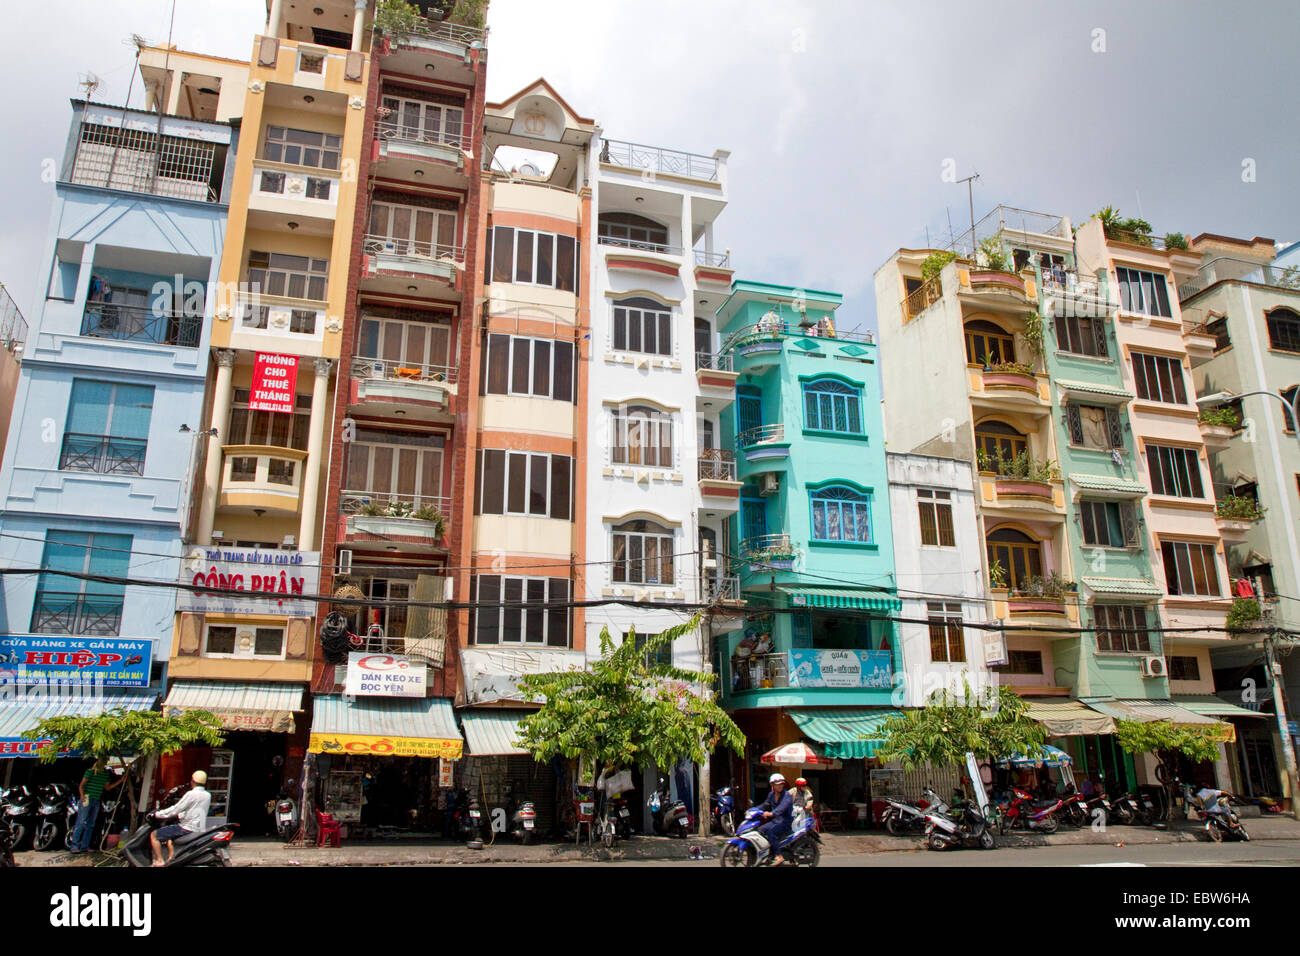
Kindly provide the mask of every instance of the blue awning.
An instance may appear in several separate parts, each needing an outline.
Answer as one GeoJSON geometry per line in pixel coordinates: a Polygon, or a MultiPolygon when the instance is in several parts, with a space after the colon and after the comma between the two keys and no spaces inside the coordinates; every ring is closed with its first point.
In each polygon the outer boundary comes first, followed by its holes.
{"type": "Polygon", "coordinates": [[[466,740],[468,756],[511,755],[523,755],[529,752],[517,743],[520,720],[532,711],[512,709],[501,710],[484,708],[460,711],[459,715],[466,740]]]}
{"type": "Polygon", "coordinates": [[[27,740],[22,737],[23,733],[34,728],[45,719],[61,716],[96,716],[117,708],[135,711],[152,709],[159,695],[156,689],[109,689],[83,694],[74,693],[78,688],[65,688],[66,695],[47,692],[35,692],[29,687],[28,692],[11,700],[0,701],[0,757],[33,757],[40,742],[27,740]]]}

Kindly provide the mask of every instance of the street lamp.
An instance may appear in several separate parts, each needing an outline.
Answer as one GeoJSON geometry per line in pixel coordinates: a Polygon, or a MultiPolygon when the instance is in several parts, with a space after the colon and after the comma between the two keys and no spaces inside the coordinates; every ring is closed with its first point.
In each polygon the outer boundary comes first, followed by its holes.
{"type": "MultiPolygon", "coordinates": [[[[1283,744],[1285,762],[1290,785],[1293,816],[1300,820],[1300,776],[1297,772],[1297,761],[1290,734],[1279,674],[1280,666],[1276,661],[1274,647],[1275,636],[1268,636],[1263,641],[1266,657],[1267,674],[1272,690],[1276,717],[1283,744]]],[[[1196,398],[1197,405],[1203,407],[1215,407],[1238,401],[1242,398],[1259,395],[1272,397],[1280,401],[1291,416],[1291,426],[1300,442],[1300,428],[1296,427],[1300,420],[1300,388],[1297,388],[1291,401],[1280,393],[1264,390],[1254,390],[1237,395],[1224,391],[1196,398]]]]}

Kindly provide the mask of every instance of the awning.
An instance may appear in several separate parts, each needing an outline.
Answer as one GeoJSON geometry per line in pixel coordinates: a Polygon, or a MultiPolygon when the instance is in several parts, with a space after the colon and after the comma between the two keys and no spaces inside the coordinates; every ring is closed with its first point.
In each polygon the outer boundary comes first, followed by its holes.
{"type": "Polygon", "coordinates": [[[1113,718],[1107,714],[1099,712],[1076,700],[1025,698],[1029,705],[1028,716],[1045,727],[1050,737],[1105,734],[1112,734],[1116,731],[1113,718]]]}
{"type": "Polygon", "coordinates": [[[1135,498],[1145,496],[1148,492],[1146,486],[1138,481],[1110,476],[1070,473],[1067,478],[1076,489],[1121,498],[1135,498]]]}
{"type": "Polygon", "coordinates": [[[1133,393],[1121,388],[1088,382],[1057,379],[1056,384],[1064,391],[1068,393],[1076,393],[1091,397],[1102,397],[1114,400],[1130,400],[1134,398],[1133,393]]]}
{"type": "Polygon", "coordinates": [[[1177,706],[1171,700],[1151,699],[1090,699],[1085,702],[1091,708],[1118,719],[1152,722],[1166,720],[1178,725],[1208,726],[1221,722],[1213,718],[1201,715],[1177,706]]]}
{"type": "Polygon", "coordinates": [[[459,714],[469,756],[510,755],[523,755],[529,752],[516,743],[519,721],[532,711],[519,710],[474,709],[462,710],[459,714]]]}
{"type": "Polygon", "coordinates": [[[313,698],[314,710],[308,749],[312,753],[363,754],[386,756],[415,756],[457,759],[463,755],[463,742],[450,701],[441,698],[357,697],[350,700],[340,696],[324,695],[313,698]]]}
{"type": "Polygon", "coordinates": [[[1082,576],[1081,581],[1086,587],[1096,593],[1154,597],[1160,596],[1163,592],[1152,580],[1126,578],[1082,576]]]}
{"type": "Polygon", "coordinates": [[[1222,718],[1239,718],[1243,717],[1266,718],[1270,715],[1242,707],[1222,700],[1214,695],[1173,695],[1171,699],[1178,706],[1184,709],[1203,716],[1222,718]]]}
{"type": "Polygon", "coordinates": [[[68,696],[61,696],[46,692],[26,693],[11,700],[0,701],[0,757],[34,757],[41,742],[22,739],[22,733],[35,727],[44,719],[60,716],[95,716],[117,708],[135,711],[152,709],[158,695],[156,690],[136,689],[79,694],[75,693],[76,688],[67,688],[68,696]]]}
{"type": "Polygon", "coordinates": [[[823,744],[825,756],[843,759],[859,759],[872,756],[883,747],[886,741],[879,730],[885,721],[901,715],[900,711],[892,709],[842,709],[792,710],[786,711],[805,735],[823,744]]]}
{"type": "Polygon", "coordinates": [[[293,684],[247,683],[223,681],[177,681],[172,684],[163,706],[164,715],[179,715],[189,710],[200,710],[209,712],[219,719],[223,728],[230,730],[249,730],[291,733],[295,730],[294,713],[302,711],[303,686],[293,684]]]}
{"type": "Polygon", "coordinates": [[[885,592],[868,590],[828,588],[799,588],[786,591],[793,605],[799,607],[840,608],[885,611],[897,611],[902,609],[901,600],[885,592]]]}

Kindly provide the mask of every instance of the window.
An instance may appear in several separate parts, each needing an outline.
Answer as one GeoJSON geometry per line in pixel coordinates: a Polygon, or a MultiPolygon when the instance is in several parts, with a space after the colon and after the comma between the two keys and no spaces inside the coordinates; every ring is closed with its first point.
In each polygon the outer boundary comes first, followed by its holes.
{"type": "Polygon", "coordinates": [[[1195,449],[1159,445],[1148,443],[1145,448],[1152,493],[1184,498],[1204,498],[1199,455],[1195,449]]]}
{"type": "Polygon", "coordinates": [[[379,135],[384,138],[445,143],[462,147],[467,144],[462,135],[464,128],[464,108],[457,106],[445,105],[385,94],[382,98],[382,105],[391,112],[380,122],[379,135]]]}
{"type": "Polygon", "coordinates": [[[248,408],[251,390],[235,388],[228,426],[222,438],[224,443],[238,445],[256,445],[293,448],[304,451],[308,450],[308,441],[310,422],[311,396],[304,394],[295,395],[295,410],[293,414],[253,411],[248,408]]]}
{"type": "Polygon", "coordinates": [[[476,645],[495,645],[499,644],[562,647],[570,647],[570,581],[564,578],[542,578],[487,575],[474,577],[471,582],[471,590],[478,605],[471,613],[470,631],[476,645]]]}
{"type": "Polygon", "coordinates": [[[1161,274],[1122,268],[1116,268],[1122,310],[1126,311],[1166,317],[1173,317],[1167,292],[1165,277],[1161,274]]]}
{"type": "Polygon", "coordinates": [[[1100,317],[1056,316],[1055,323],[1057,346],[1060,351],[1081,355],[1103,358],[1108,357],[1107,331],[1105,320],[1100,317]]]}
{"type": "Polygon", "coordinates": [[[990,465],[1000,460],[1004,463],[1011,463],[1019,456],[1028,453],[1028,443],[1026,438],[1013,427],[1001,421],[991,420],[976,424],[975,433],[977,451],[983,452],[990,465]]]}
{"type": "Polygon", "coordinates": [[[823,379],[803,384],[805,415],[805,428],[812,430],[829,431],[859,435],[864,434],[861,412],[861,389],[833,379],[823,379]]]}
{"type": "Polygon", "coordinates": [[[575,292],[579,275],[580,245],[574,237],[496,226],[488,230],[485,282],[514,282],[553,287],[560,291],[575,292]]]}
{"type": "Polygon", "coordinates": [[[614,350],[663,355],[673,355],[672,338],[672,314],[669,308],[651,299],[638,297],[613,302],[612,346],[614,350]]]}
{"type": "Polygon", "coordinates": [[[525,515],[570,521],[573,513],[574,460],[568,456],[493,449],[479,450],[479,475],[478,514],[525,515]]]}
{"type": "Polygon", "coordinates": [[[1137,546],[1138,540],[1135,507],[1129,502],[1098,501],[1082,500],[1080,504],[1080,513],[1084,542],[1090,546],[1121,548],[1137,546]]]}
{"type": "Polygon", "coordinates": [[[206,629],[204,656],[209,657],[264,658],[283,659],[285,655],[284,646],[285,629],[281,627],[210,625],[206,629]]]}
{"type": "Polygon", "coordinates": [[[1149,633],[1147,629],[1147,608],[1139,605],[1116,605],[1098,604],[1093,606],[1098,650],[1103,651],[1134,653],[1150,653],[1149,633]]]}
{"type": "Polygon", "coordinates": [[[955,547],[955,539],[952,514],[951,491],[918,489],[917,493],[922,545],[949,547],[955,547]]]}
{"type": "Polygon", "coordinates": [[[263,158],[274,162],[333,170],[338,170],[340,164],[341,136],[274,126],[267,129],[263,158]]]}
{"type": "Polygon", "coordinates": [[[598,221],[598,238],[601,243],[631,248],[662,252],[669,252],[667,227],[644,217],[628,213],[615,213],[600,214],[598,221]]]}
{"type": "Polygon", "coordinates": [[[484,394],[523,395],[572,402],[576,401],[574,386],[574,347],[572,343],[546,339],[533,339],[494,333],[487,337],[486,354],[486,373],[483,379],[484,394]]]}
{"type": "Polygon", "coordinates": [[[810,496],[812,515],[812,539],[820,541],[838,541],[870,543],[872,539],[870,512],[870,495],[842,486],[832,486],[811,492],[810,496]]]}
{"type": "Polygon", "coordinates": [[[457,212],[375,200],[371,205],[369,235],[383,241],[383,251],[396,255],[420,256],[433,258],[454,253],[457,242],[457,212]]]}
{"type": "Polygon", "coordinates": [[[1070,433],[1070,443],[1075,446],[1100,450],[1123,449],[1124,445],[1118,410],[1113,408],[1077,404],[1071,401],[1066,408],[1067,421],[1070,433]]]}
{"type": "Polygon", "coordinates": [[[1182,364],[1180,360],[1170,357],[1132,352],[1132,364],[1137,396],[1142,399],[1171,404],[1187,404],[1182,364]]]}
{"type": "Polygon", "coordinates": [[[1294,408],[1297,395],[1297,391],[1300,387],[1294,385],[1280,391],[1280,393],[1287,403],[1287,408],[1284,409],[1282,417],[1285,432],[1289,434],[1296,432],[1296,425],[1292,410],[1294,408]]]}
{"type": "Polygon", "coordinates": [[[283,194],[286,184],[287,177],[285,173],[279,172],[261,171],[259,182],[259,191],[264,193],[283,194]]]}
{"type": "Polygon", "coordinates": [[[396,498],[412,505],[416,511],[425,506],[438,507],[441,487],[445,438],[441,435],[400,433],[358,428],[354,440],[347,445],[348,464],[346,486],[349,490],[396,498]]]}
{"type": "Polygon", "coordinates": [[[612,580],[617,583],[632,583],[665,586],[674,584],[674,535],[672,530],[650,521],[636,520],[612,528],[612,580]]]}
{"type": "Polygon", "coordinates": [[[1172,595],[1190,595],[1221,596],[1217,572],[1216,553],[1213,545],[1174,541],[1161,541],[1161,551],[1168,593],[1172,595]]]}
{"type": "Polygon", "coordinates": [[[331,180],[319,177],[308,177],[306,181],[305,197],[315,199],[324,200],[329,201],[331,194],[331,180]]]}
{"type": "MultiPolygon", "coordinates": [[[[425,374],[448,373],[450,364],[449,355],[451,330],[449,325],[414,319],[408,320],[388,316],[381,313],[367,312],[362,315],[357,353],[360,357],[381,360],[385,363],[389,376],[399,369],[418,369],[425,374]]],[[[402,314],[402,310],[393,310],[395,314],[402,314]]]]}
{"type": "Polygon", "coordinates": [[[1003,528],[988,533],[986,540],[987,557],[991,568],[997,562],[1005,572],[1007,586],[1012,590],[1019,590],[1030,578],[1042,576],[1041,546],[1038,542],[1018,530],[1003,528]]]}
{"type": "MultiPolygon", "coordinates": [[[[125,584],[91,580],[43,572],[38,578],[30,628],[31,633],[112,636],[120,633],[125,588],[125,584]]],[[[128,535],[95,534],[70,531],[49,530],[46,535],[41,562],[41,569],[51,572],[64,571],[110,578],[127,577],[133,538],[128,535]]]]}
{"type": "Polygon", "coordinates": [[[129,385],[75,379],[72,387],[59,464],[60,470],[123,475],[143,475],[154,394],[154,387],[129,385]]]}
{"type": "Polygon", "coordinates": [[[1268,331],[1270,348],[1291,352],[1300,352],[1300,316],[1291,310],[1283,308],[1274,310],[1266,314],[1266,322],[1268,331]]]}
{"type": "Polygon", "coordinates": [[[674,463],[673,423],[670,415],[652,408],[643,406],[629,406],[622,410],[614,410],[611,421],[611,464],[640,465],[664,468],[672,468],[674,463]]]}
{"type": "Polygon", "coordinates": [[[255,292],[270,295],[319,301],[325,301],[327,297],[328,260],[307,257],[255,251],[250,251],[248,262],[248,282],[255,292]]]}
{"type": "Polygon", "coordinates": [[[986,321],[975,321],[965,324],[965,334],[968,363],[983,366],[989,366],[1015,361],[1015,349],[1012,335],[994,324],[986,321]]]}
{"type": "Polygon", "coordinates": [[[962,663],[966,661],[962,620],[962,608],[960,603],[927,602],[930,642],[931,662],[962,663]]]}
{"type": "Polygon", "coordinates": [[[1215,350],[1217,351],[1231,347],[1231,339],[1228,330],[1226,318],[1220,318],[1206,323],[1206,331],[1215,337],[1215,350]]]}
{"type": "MultiPolygon", "coordinates": [[[[660,646],[653,653],[645,656],[647,666],[654,666],[658,665],[667,666],[672,666],[672,644],[670,642],[660,646]]],[[[638,649],[643,647],[652,639],[659,636],[655,634],[646,634],[626,632],[622,635],[625,643],[629,638],[635,638],[635,645],[638,649]]]]}
{"type": "Polygon", "coordinates": [[[1200,679],[1198,658],[1194,656],[1171,656],[1167,658],[1169,680],[1188,681],[1196,681],[1200,679]]]}
{"type": "Polygon", "coordinates": [[[1009,650],[1007,672],[1016,675],[1041,675],[1043,671],[1042,652],[1025,650],[1009,650]]]}

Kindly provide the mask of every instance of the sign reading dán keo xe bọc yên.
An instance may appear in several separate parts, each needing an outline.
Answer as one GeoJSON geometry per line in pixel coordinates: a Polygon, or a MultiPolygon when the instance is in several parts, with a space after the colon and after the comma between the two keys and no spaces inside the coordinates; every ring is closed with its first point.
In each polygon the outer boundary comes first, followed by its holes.
{"type": "Polygon", "coordinates": [[[348,656],[347,675],[344,692],[351,695],[367,696],[426,697],[426,664],[411,661],[407,656],[384,653],[365,653],[351,652],[348,656]]]}
{"type": "Polygon", "coordinates": [[[188,587],[177,592],[176,610],[196,613],[263,614],[309,618],[316,613],[316,604],[311,598],[318,593],[320,553],[302,551],[212,548],[194,548],[183,558],[179,581],[188,587]],[[197,591],[191,588],[212,589],[197,591]]]}
{"type": "Polygon", "coordinates": [[[892,658],[888,650],[865,650],[838,649],[834,650],[792,650],[788,652],[789,687],[857,687],[887,689],[893,687],[892,658]]]}
{"type": "Polygon", "coordinates": [[[40,635],[0,635],[0,668],[4,669],[8,681],[18,685],[93,685],[109,687],[144,687],[149,685],[153,648],[152,640],[113,637],[40,635]]]}

